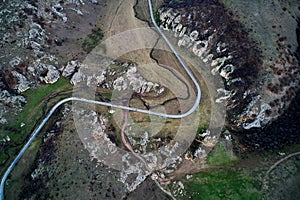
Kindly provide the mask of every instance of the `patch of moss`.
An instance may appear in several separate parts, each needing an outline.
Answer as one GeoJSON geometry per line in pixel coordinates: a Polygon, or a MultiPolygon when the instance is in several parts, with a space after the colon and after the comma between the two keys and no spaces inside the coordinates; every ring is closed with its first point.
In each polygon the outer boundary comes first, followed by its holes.
{"type": "Polygon", "coordinates": [[[237,159],[237,157],[233,155],[233,153],[228,151],[224,145],[222,144],[218,144],[214,149],[208,156],[207,160],[207,164],[214,166],[221,166],[228,165],[234,163],[237,159]]]}
{"type": "Polygon", "coordinates": [[[111,93],[103,93],[101,94],[104,98],[108,99],[111,99],[112,95],[111,93]]]}
{"type": "Polygon", "coordinates": [[[202,126],[198,127],[197,131],[197,135],[202,134],[207,130],[207,127],[205,126],[202,126]]]}
{"type": "Polygon", "coordinates": [[[159,25],[161,22],[160,17],[160,15],[157,9],[154,13],[154,18],[157,24],[159,25]]]}
{"type": "Polygon", "coordinates": [[[222,1],[226,7],[227,6],[228,6],[230,2],[230,0],[222,0],[222,1]]]}
{"type": "Polygon", "coordinates": [[[87,52],[88,53],[92,51],[92,49],[96,47],[102,39],[103,38],[103,34],[101,29],[99,28],[95,28],[97,29],[93,29],[92,31],[93,32],[88,35],[87,35],[82,44],[82,46],[83,50],[87,52]]]}

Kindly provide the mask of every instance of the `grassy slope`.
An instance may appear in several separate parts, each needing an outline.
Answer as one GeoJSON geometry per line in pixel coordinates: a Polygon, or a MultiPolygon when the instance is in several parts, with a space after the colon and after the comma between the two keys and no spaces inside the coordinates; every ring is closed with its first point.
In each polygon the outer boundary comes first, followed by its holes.
{"type": "Polygon", "coordinates": [[[237,160],[237,158],[229,152],[228,152],[223,144],[220,144],[212,151],[207,160],[208,165],[212,166],[212,169],[196,174],[194,174],[192,179],[184,181],[185,191],[186,189],[186,194],[183,199],[190,197],[190,199],[260,199],[260,189],[251,175],[250,171],[244,170],[237,170],[232,166],[237,160]],[[219,166],[216,168],[214,167],[219,166]]]}
{"type": "Polygon", "coordinates": [[[54,84],[48,85],[43,85],[37,88],[28,90],[24,94],[27,99],[27,103],[22,110],[17,116],[14,121],[0,128],[0,136],[3,137],[7,135],[11,138],[10,145],[7,151],[11,158],[7,161],[6,160],[8,157],[3,151],[0,153],[1,173],[2,174],[4,169],[12,160],[20,148],[20,146],[32,131],[35,125],[43,115],[43,110],[46,103],[53,105],[59,98],[54,98],[48,102],[49,98],[52,97],[51,94],[55,97],[55,94],[72,90],[72,88],[67,79],[62,78],[54,84]],[[25,126],[21,127],[21,123],[25,123],[25,126]]]}
{"type": "Polygon", "coordinates": [[[259,188],[256,188],[255,182],[252,178],[250,173],[244,172],[240,172],[233,169],[219,169],[203,172],[193,176],[193,182],[189,182],[185,183],[185,187],[187,191],[187,196],[189,196],[193,199],[260,199],[260,195],[259,188]]]}
{"type": "Polygon", "coordinates": [[[41,110],[43,103],[46,99],[44,98],[53,93],[57,93],[67,91],[73,88],[70,86],[67,79],[61,78],[59,81],[54,84],[50,85],[42,85],[41,87],[29,90],[24,93],[25,97],[27,98],[27,102],[28,102],[23,109],[18,115],[18,117],[15,121],[11,126],[15,128],[19,128],[21,123],[23,122],[28,125],[25,129],[26,131],[29,127],[30,129],[30,124],[36,120],[36,117],[40,116],[41,112],[36,112],[41,110]]]}
{"type": "Polygon", "coordinates": [[[6,183],[7,185],[5,190],[7,191],[7,192],[11,190],[10,188],[13,187],[13,191],[18,194],[19,194],[22,188],[23,184],[24,177],[30,168],[31,168],[39,149],[40,149],[40,145],[42,144],[42,139],[41,141],[42,136],[39,136],[31,145],[24,154],[12,172],[10,176],[10,180],[9,178],[6,183]]]}
{"type": "MultiPolygon", "coordinates": [[[[298,152],[300,148],[299,144],[292,145],[280,150],[267,151],[263,153],[255,154],[249,154],[247,160],[248,161],[241,160],[234,156],[232,152],[228,152],[223,144],[219,144],[209,155],[207,159],[207,164],[212,168],[208,170],[197,174],[194,174],[192,178],[188,180],[181,180],[184,184],[186,193],[184,196],[178,199],[246,199],[260,199],[264,198],[261,188],[261,177],[265,176],[266,171],[276,162],[283,158],[277,152],[285,152],[287,155],[291,153],[298,152]],[[263,159],[263,163],[259,161],[263,159]]],[[[282,181],[279,177],[278,182],[282,183],[282,181]]]]}

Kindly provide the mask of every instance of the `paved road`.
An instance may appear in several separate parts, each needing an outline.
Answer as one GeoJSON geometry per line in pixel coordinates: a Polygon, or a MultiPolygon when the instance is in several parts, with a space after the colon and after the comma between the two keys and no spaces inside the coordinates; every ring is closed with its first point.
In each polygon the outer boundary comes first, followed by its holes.
{"type": "Polygon", "coordinates": [[[119,105],[112,104],[110,103],[92,100],[82,98],[74,97],[67,98],[60,101],[54,105],[47,115],[40,124],[37,129],[33,132],[31,136],[27,142],[23,147],[17,156],[6,171],[1,180],[0,193],[0,200],[4,200],[4,188],[6,180],[8,176],[11,172],[22,156],[34,140],[40,131],[58,107],[63,104],[67,102],[73,101],[77,101],[106,106],[126,110],[143,113],[151,115],[162,116],[160,117],[171,118],[176,119],[185,117],[193,113],[197,108],[200,103],[201,97],[201,90],[199,85],[189,68],[185,64],[172,45],[167,38],[159,28],[155,21],[152,6],[151,0],[148,0],[149,8],[152,22],[159,33],[163,38],[178,60],[184,68],[187,73],[195,85],[197,92],[197,97],[195,102],[192,108],[186,112],[182,114],[175,115],[156,112],[130,107],[119,105]]]}

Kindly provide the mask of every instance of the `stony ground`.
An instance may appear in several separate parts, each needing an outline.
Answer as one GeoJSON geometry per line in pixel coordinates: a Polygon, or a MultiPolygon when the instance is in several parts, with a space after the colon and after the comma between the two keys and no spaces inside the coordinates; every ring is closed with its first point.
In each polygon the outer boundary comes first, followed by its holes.
{"type": "MultiPolygon", "coordinates": [[[[296,1],[254,2],[249,8],[240,1],[224,1],[225,5],[208,1],[194,2],[171,1],[163,7],[160,14],[164,16],[170,7],[177,17],[180,12],[181,19],[174,17],[168,22],[162,17],[162,28],[171,31],[171,39],[183,52],[187,46],[194,55],[188,54],[187,58],[201,57],[196,63],[188,62],[204,90],[201,111],[201,116],[208,116],[212,113],[219,115],[213,120],[222,122],[223,115],[212,107],[220,101],[226,102],[229,113],[228,128],[232,130],[238,142],[234,148],[241,152],[277,149],[300,140],[299,135],[299,85],[297,51],[299,40],[296,35],[297,19],[299,12],[296,1]],[[173,20],[187,27],[185,31],[170,24],[173,20]],[[194,48],[189,48],[199,35],[201,42],[194,48]],[[216,82],[222,86],[224,81],[226,90],[216,90],[216,82]],[[222,79],[213,78],[212,72],[221,75],[222,79]],[[277,118],[274,123],[268,124],[269,117],[277,118]],[[268,109],[261,109],[265,102],[269,104],[268,109]],[[230,63],[237,69],[233,74],[230,63]],[[253,127],[248,131],[235,131],[253,127]],[[200,34],[193,32],[195,28],[200,34]],[[264,120],[259,116],[267,116],[264,120]],[[237,88],[237,93],[231,92],[237,88]],[[217,67],[212,70],[208,67],[217,67]]],[[[177,80],[179,95],[187,110],[194,97],[189,94],[193,87],[187,87],[182,79],[187,77],[180,68],[174,56],[164,51],[147,49],[123,55],[119,63],[115,63],[113,68],[98,76],[83,77],[79,69],[84,69],[84,59],[98,42],[120,32],[135,28],[146,27],[149,23],[147,5],[140,1],[84,1],[53,1],[45,2],[28,1],[24,2],[14,1],[10,4],[1,4],[1,23],[5,25],[0,31],[3,38],[0,44],[6,56],[0,55],[2,79],[0,83],[1,119],[0,123],[7,123],[10,119],[9,113],[22,107],[25,102],[22,92],[40,84],[55,82],[61,74],[71,80],[72,85],[83,79],[96,81],[101,86],[99,98],[108,101],[110,94],[102,91],[120,90],[131,85],[126,83],[141,80],[130,103],[143,108],[154,107],[158,104],[163,104],[172,113],[182,112],[177,108],[178,100],[173,100],[174,94],[167,89],[159,86],[154,89],[156,76],[177,80]],[[153,62],[154,73],[145,73],[147,69],[142,63],[153,62]],[[16,16],[4,9],[21,9],[16,16]],[[133,59],[136,63],[126,62],[133,59]],[[127,69],[121,72],[118,68],[127,69]]],[[[77,133],[68,106],[62,111],[63,117],[58,113],[53,127],[49,127],[40,149],[34,149],[38,156],[25,157],[12,175],[7,194],[10,199],[24,198],[41,199],[63,199],[67,198],[78,199],[169,199],[149,177],[132,193],[128,194],[123,183],[119,181],[120,173],[97,162],[84,147],[77,133]],[[34,165],[24,164],[28,161],[34,165]],[[17,178],[25,176],[24,180],[17,178]],[[13,190],[17,186],[20,190],[13,190]]],[[[196,173],[208,167],[202,160],[196,158],[202,147],[211,150],[215,144],[199,135],[183,158],[184,160],[177,170],[171,169],[174,182],[173,194],[181,196],[184,191],[180,179],[188,173],[196,173]]],[[[273,198],[274,194],[289,197],[289,191],[296,191],[299,177],[298,156],[271,172],[266,196],[273,198]],[[283,178],[287,181],[284,188],[280,182],[283,178]]],[[[150,148],[173,144],[169,138],[178,129],[178,121],[167,121],[160,134],[168,139],[158,142],[150,143],[150,148]]],[[[116,144],[122,146],[118,133],[120,125],[111,121],[108,135],[116,144]]],[[[132,122],[147,127],[149,119],[145,116],[132,114],[132,122]]],[[[206,117],[197,131],[201,135],[207,134],[208,117],[206,117]]],[[[164,46],[154,32],[150,39],[156,47],[164,46]]],[[[266,159],[268,162],[259,167],[260,175],[264,173],[266,166],[271,165],[274,159],[266,159]]],[[[227,131],[224,137],[231,149],[231,136],[227,131]]],[[[3,135],[2,149],[11,140],[3,135]]],[[[215,131],[219,133],[222,128],[216,123],[215,131]]],[[[143,151],[141,143],[137,142],[135,147],[143,151]]],[[[158,8],[162,1],[155,1],[154,6],[158,8]]],[[[145,38],[139,37],[137,42],[142,44],[145,38]]],[[[132,130],[138,131],[139,127],[131,126],[132,130]]],[[[255,161],[249,161],[249,165],[255,165],[255,161]]],[[[98,109],[99,114],[104,110],[98,109]]],[[[112,113],[104,116],[110,117],[112,113]]],[[[185,131],[189,132],[188,126],[185,131]]],[[[112,112],[116,111],[103,109],[112,112]]]]}
{"type": "Polygon", "coordinates": [[[299,90],[299,57],[297,32],[298,28],[297,19],[299,19],[299,8],[297,3],[293,1],[287,4],[279,1],[267,2],[253,2],[249,8],[240,1],[226,1],[225,5],[219,2],[200,1],[190,2],[180,2],[170,1],[159,10],[158,19],[162,28],[174,38],[178,46],[182,49],[187,49],[202,60],[208,71],[216,77],[218,73],[224,82],[224,96],[214,100],[218,103],[222,101],[226,103],[226,125],[228,129],[242,137],[249,134],[245,140],[248,150],[269,148],[273,146],[279,146],[299,140],[298,133],[293,127],[297,126],[298,117],[297,102],[299,90]],[[291,130],[281,123],[286,119],[291,119],[291,130]],[[241,12],[243,4],[247,11],[241,12]],[[267,134],[275,135],[268,138],[267,134]],[[278,123],[281,127],[278,131],[278,123]],[[293,115],[287,113],[295,112],[293,115]],[[269,141],[275,139],[274,143],[269,141]],[[251,143],[255,140],[255,144],[251,143]]]}
{"type": "Polygon", "coordinates": [[[135,199],[142,196],[148,199],[167,198],[160,192],[152,181],[147,179],[133,194],[127,194],[125,185],[119,181],[120,177],[120,173],[103,165],[91,157],[89,152],[85,149],[74,125],[72,113],[70,113],[71,106],[67,105],[63,110],[63,117],[56,122],[56,126],[51,130],[47,131],[47,133],[43,138],[43,144],[28,175],[25,176],[23,185],[20,194],[12,192],[13,188],[7,189],[8,198],[13,199],[22,199],[26,198],[39,199],[89,199],[135,199]]]}
{"type": "MultiPolygon", "coordinates": [[[[77,134],[74,134],[74,126],[71,119],[63,119],[61,126],[54,126],[54,129],[48,133],[48,137],[45,138],[32,166],[28,166],[24,167],[23,163],[31,161],[35,156],[24,157],[14,171],[11,180],[13,180],[9,186],[6,193],[8,198],[61,198],[78,197],[81,195],[90,195],[90,198],[113,198],[118,199],[126,197],[126,190],[124,185],[118,181],[120,174],[98,163],[90,158],[89,152],[83,149],[77,134]],[[90,170],[96,173],[93,175],[87,175],[90,170]],[[62,127],[67,134],[60,134],[62,127]],[[21,188],[12,193],[15,187],[21,188]],[[22,181],[22,176],[25,176],[25,182],[22,181]],[[77,176],[77,179],[72,179],[73,176],[77,176]],[[75,189],[79,187],[81,190],[75,189]],[[74,156],[72,159],[70,155],[74,156]]],[[[101,36],[98,31],[102,31],[97,28],[100,25],[97,21],[101,12],[93,12],[100,5],[89,1],[84,4],[77,2],[70,3],[77,8],[67,9],[68,3],[61,5],[56,5],[54,1],[55,6],[48,8],[51,4],[47,4],[30,2],[24,6],[28,15],[39,16],[34,20],[43,25],[42,29],[47,31],[47,44],[45,47],[47,53],[56,55],[55,62],[57,69],[62,65],[67,67],[62,67],[60,72],[64,76],[71,79],[71,84],[76,85],[77,81],[76,77],[80,77],[76,71],[80,68],[84,68],[80,61],[84,58],[90,49],[85,49],[85,42],[93,46],[95,41],[90,42],[90,39],[101,36]],[[40,17],[40,15],[35,8],[37,8],[58,17],[54,17],[55,21],[49,24],[43,24],[45,19],[40,17]],[[83,23],[81,13],[92,22],[83,23]],[[63,10],[67,12],[62,14],[56,13],[63,10]],[[53,8],[52,12],[48,10],[53,8]]],[[[151,82],[147,82],[142,76],[136,73],[136,67],[126,63],[118,63],[115,65],[116,71],[110,70],[105,75],[106,81],[99,83],[103,88],[109,90],[122,90],[130,80],[134,91],[138,94],[151,91],[153,96],[157,96],[157,92],[162,88],[151,82]],[[117,68],[127,68],[131,70],[130,74],[125,74],[125,80],[120,79],[117,68]],[[134,80],[140,80],[143,79],[142,85],[136,85],[134,80]]],[[[131,4],[121,4],[115,7],[116,1],[114,1],[109,4],[100,4],[103,10],[107,6],[110,8],[104,12],[103,17],[112,16],[109,13],[116,9],[116,14],[108,25],[104,23],[108,21],[101,21],[105,38],[115,31],[119,31],[128,28],[126,23],[119,27],[119,20],[124,16],[129,17],[127,22],[134,28],[143,23],[135,19],[132,7],[134,2],[131,4]],[[132,14],[129,16],[126,10],[132,14]]],[[[137,193],[130,194],[129,198],[137,198],[137,196],[142,196],[146,198],[166,198],[149,178],[137,189],[137,193]],[[145,192],[145,187],[150,189],[145,192]]],[[[145,62],[150,59],[149,50],[139,56],[139,62],[145,62]]],[[[136,56],[132,54],[127,54],[122,59],[131,59],[136,56]]],[[[165,100],[160,100],[162,104],[173,96],[169,95],[165,100]]],[[[22,66],[27,69],[27,65],[22,66]]],[[[38,79],[36,83],[40,83],[38,79]]],[[[148,99],[144,95],[143,98],[148,99]]],[[[49,77],[52,77],[50,72],[49,77]]]]}

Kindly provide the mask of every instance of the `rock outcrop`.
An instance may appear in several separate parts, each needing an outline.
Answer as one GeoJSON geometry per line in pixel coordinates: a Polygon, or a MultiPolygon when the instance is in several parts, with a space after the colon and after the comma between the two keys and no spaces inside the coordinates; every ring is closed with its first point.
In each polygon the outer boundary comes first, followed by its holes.
{"type": "Polygon", "coordinates": [[[160,84],[148,81],[139,74],[136,64],[132,63],[126,63],[115,61],[111,61],[107,59],[103,62],[110,62],[110,65],[102,65],[107,67],[99,70],[95,72],[87,65],[81,64],[78,62],[69,63],[63,71],[63,75],[72,74],[68,71],[75,71],[72,69],[79,69],[71,78],[70,83],[74,85],[82,84],[83,83],[88,86],[95,86],[102,87],[108,89],[114,90],[121,91],[129,89],[137,93],[148,93],[153,90],[156,94],[160,94],[164,91],[164,87],[159,85],[160,84]]]}
{"type": "Polygon", "coordinates": [[[20,108],[27,102],[24,96],[20,95],[12,95],[6,90],[4,90],[0,92],[0,102],[9,106],[17,108],[20,108]]]}
{"type": "Polygon", "coordinates": [[[79,61],[75,61],[73,60],[69,62],[68,62],[66,66],[63,70],[62,75],[64,77],[69,77],[75,73],[80,67],[79,63],[77,62],[79,61]]]}
{"type": "MultiPolygon", "coordinates": [[[[59,79],[61,74],[58,69],[63,64],[49,51],[49,47],[58,46],[62,45],[61,39],[57,39],[49,33],[51,28],[63,25],[68,21],[67,10],[74,10],[79,16],[84,14],[81,10],[85,3],[98,4],[98,1],[92,0],[85,0],[76,1],[72,0],[64,1],[57,0],[43,1],[27,1],[11,0],[0,4],[0,46],[1,50],[0,65],[0,70],[3,77],[0,81],[0,90],[2,97],[0,101],[5,103],[1,105],[4,109],[5,105],[12,105],[12,107],[18,107],[26,102],[21,94],[31,87],[35,87],[41,84],[53,84],[59,79]],[[9,98],[6,94],[5,90],[9,93],[9,98]]],[[[77,71],[72,72],[74,63],[70,63],[65,71],[64,76],[70,76],[77,71]]],[[[17,112],[17,110],[13,111],[9,108],[11,112],[17,112]]]]}
{"type": "Polygon", "coordinates": [[[54,67],[49,67],[47,73],[45,77],[41,77],[41,80],[45,82],[46,83],[48,83],[52,84],[56,82],[57,82],[57,81],[60,77],[60,72],[54,67]]]}
{"type": "Polygon", "coordinates": [[[23,75],[15,71],[13,71],[11,72],[14,77],[17,78],[18,82],[14,89],[18,92],[16,93],[21,93],[25,91],[31,87],[29,86],[30,84],[26,77],[23,75]]]}
{"type": "Polygon", "coordinates": [[[224,97],[217,100],[218,102],[225,101],[227,106],[228,120],[231,128],[236,130],[249,129],[256,127],[262,127],[275,119],[283,113],[283,110],[287,108],[291,100],[295,95],[294,90],[299,83],[300,77],[299,68],[297,68],[298,63],[295,57],[282,43],[278,42],[278,49],[282,52],[280,57],[275,63],[270,65],[263,62],[261,53],[257,49],[257,45],[249,36],[242,24],[233,18],[231,12],[226,10],[222,4],[217,2],[203,1],[197,1],[193,3],[185,3],[167,4],[159,10],[160,16],[160,27],[169,32],[177,38],[177,46],[188,49],[201,59],[209,67],[212,74],[221,76],[224,81],[226,91],[224,97]]]}

